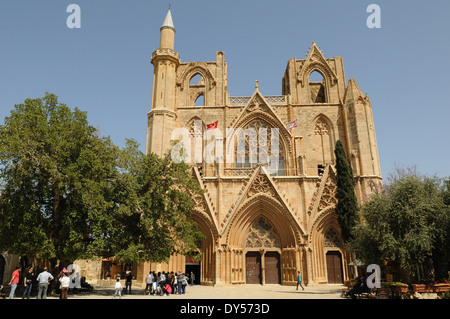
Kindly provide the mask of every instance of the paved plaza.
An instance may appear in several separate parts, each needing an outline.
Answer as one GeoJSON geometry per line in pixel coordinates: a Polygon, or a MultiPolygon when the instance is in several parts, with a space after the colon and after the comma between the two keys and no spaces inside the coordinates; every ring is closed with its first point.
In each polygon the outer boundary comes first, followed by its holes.
{"type": "MultiPolygon", "coordinates": [[[[342,299],[341,292],[344,287],[343,285],[325,285],[307,286],[303,292],[300,287],[297,291],[295,286],[271,285],[253,285],[231,286],[214,286],[216,287],[196,285],[194,286],[188,286],[186,290],[186,294],[181,295],[175,294],[168,296],[150,296],[144,293],[144,288],[132,288],[132,295],[122,295],[121,299],[147,299],[151,300],[184,299],[188,300],[191,299],[342,299]]],[[[112,299],[114,294],[114,287],[94,287],[93,292],[84,292],[76,294],[69,294],[68,299],[112,299]]],[[[60,295],[53,295],[49,294],[48,299],[58,299],[60,295]]]]}

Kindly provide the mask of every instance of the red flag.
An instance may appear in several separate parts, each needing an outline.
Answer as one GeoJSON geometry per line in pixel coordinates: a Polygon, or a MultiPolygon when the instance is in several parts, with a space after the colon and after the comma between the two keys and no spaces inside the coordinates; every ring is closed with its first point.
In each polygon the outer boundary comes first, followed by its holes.
{"type": "Polygon", "coordinates": [[[297,127],[297,120],[291,122],[287,124],[286,125],[286,129],[289,130],[293,129],[293,128],[297,127]]]}
{"type": "Polygon", "coordinates": [[[216,129],[218,126],[218,121],[215,122],[210,124],[207,124],[207,130],[212,129],[216,129]]]}

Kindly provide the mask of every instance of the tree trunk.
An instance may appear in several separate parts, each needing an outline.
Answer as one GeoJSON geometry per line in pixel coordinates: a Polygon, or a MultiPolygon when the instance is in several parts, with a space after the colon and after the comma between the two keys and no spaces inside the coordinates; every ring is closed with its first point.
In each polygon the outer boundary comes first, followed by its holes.
{"type": "Polygon", "coordinates": [[[417,273],[417,278],[419,284],[421,281],[421,277],[420,272],[419,265],[416,265],[417,271],[416,269],[417,273]]]}
{"type": "Polygon", "coordinates": [[[51,235],[51,239],[52,243],[56,246],[59,230],[59,224],[60,198],[59,191],[57,187],[56,186],[53,190],[53,214],[52,218],[53,222],[51,235]]]}

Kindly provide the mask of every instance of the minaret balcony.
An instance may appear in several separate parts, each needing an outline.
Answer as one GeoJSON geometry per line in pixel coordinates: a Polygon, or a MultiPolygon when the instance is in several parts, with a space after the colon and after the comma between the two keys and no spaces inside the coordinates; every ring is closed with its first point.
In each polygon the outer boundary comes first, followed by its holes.
{"type": "Polygon", "coordinates": [[[179,55],[177,51],[167,48],[158,48],[157,50],[152,53],[152,60],[158,57],[171,57],[176,59],[179,60],[179,55]]]}

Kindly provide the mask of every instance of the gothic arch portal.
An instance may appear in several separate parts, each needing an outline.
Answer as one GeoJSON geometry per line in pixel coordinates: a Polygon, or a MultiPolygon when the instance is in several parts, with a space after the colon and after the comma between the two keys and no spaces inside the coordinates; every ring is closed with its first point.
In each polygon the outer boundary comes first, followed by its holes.
{"type": "Polygon", "coordinates": [[[314,278],[311,278],[314,283],[328,283],[329,273],[328,275],[329,268],[327,268],[327,252],[333,252],[337,253],[342,257],[339,265],[344,271],[342,275],[344,279],[348,276],[345,270],[349,257],[345,249],[340,233],[340,228],[334,206],[329,206],[319,212],[316,216],[308,236],[308,244],[312,252],[310,255],[310,263],[314,271],[314,278]]]}
{"type": "Polygon", "coordinates": [[[205,284],[213,284],[215,279],[216,255],[215,249],[215,245],[218,239],[218,234],[213,223],[210,218],[206,213],[196,209],[191,216],[192,220],[196,222],[198,226],[198,229],[205,237],[199,245],[199,252],[203,254],[201,263],[200,264],[200,283],[205,284]]]}
{"type": "Polygon", "coordinates": [[[280,244],[280,248],[295,246],[297,235],[300,231],[293,228],[293,224],[288,217],[289,213],[284,211],[285,210],[281,203],[277,200],[270,196],[262,193],[255,195],[243,203],[240,209],[233,217],[226,227],[228,227],[224,233],[228,245],[238,247],[245,247],[249,227],[259,218],[263,218],[273,226],[279,236],[280,244]]]}
{"type": "Polygon", "coordinates": [[[226,283],[252,283],[256,284],[275,283],[288,283],[293,284],[302,259],[300,251],[295,248],[301,240],[301,230],[297,229],[289,213],[277,199],[264,193],[259,193],[252,196],[243,203],[227,225],[222,237],[226,243],[224,253],[224,257],[231,259],[231,267],[226,266],[222,273],[226,283]],[[259,271],[259,278],[250,278],[249,266],[259,271]],[[259,235],[255,234],[260,231],[259,235]]]}

